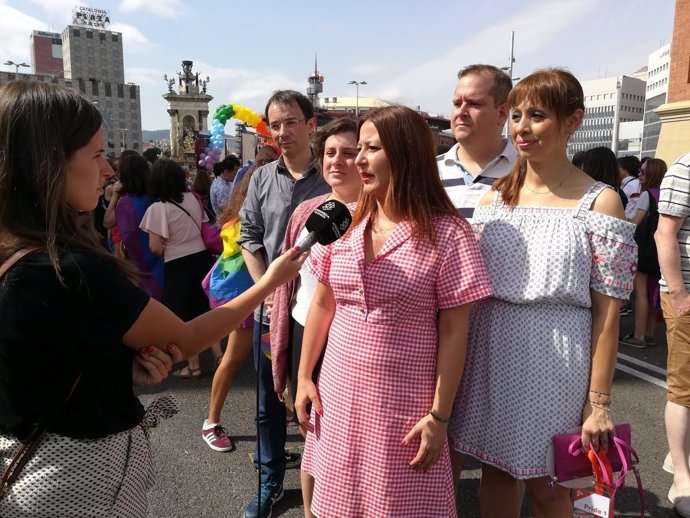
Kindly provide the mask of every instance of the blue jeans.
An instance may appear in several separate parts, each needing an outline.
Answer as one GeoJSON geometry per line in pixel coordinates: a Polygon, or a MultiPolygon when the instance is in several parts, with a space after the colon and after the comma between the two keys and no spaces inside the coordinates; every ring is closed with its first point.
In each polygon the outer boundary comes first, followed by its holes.
{"type": "Polygon", "coordinates": [[[258,458],[262,484],[268,483],[283,484],[286,464],[284,451],[286,439],[286,411],[285,404],[279,400],[274,388],[271,362],[262,351],[261,344],[261,335],[269,332],[269,327],[254,321],[253,350],[255,369],[260,370],[259,377],[259,392],[258,415],[259,423],[260,455],[255,451],[255,459],[258,458]]]}

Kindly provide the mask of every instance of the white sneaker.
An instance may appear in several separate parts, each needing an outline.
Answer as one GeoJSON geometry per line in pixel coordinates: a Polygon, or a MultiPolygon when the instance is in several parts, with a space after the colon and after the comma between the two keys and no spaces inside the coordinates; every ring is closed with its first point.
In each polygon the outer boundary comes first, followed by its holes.
{"type": "Polygon", "coordinates": [[[669,490],[668,494],[668,498],[673,504],[679,514],[685,518],[690,518],[690,486],[678,491],[675,489],[675,485],[672,485],[669,490]]]}

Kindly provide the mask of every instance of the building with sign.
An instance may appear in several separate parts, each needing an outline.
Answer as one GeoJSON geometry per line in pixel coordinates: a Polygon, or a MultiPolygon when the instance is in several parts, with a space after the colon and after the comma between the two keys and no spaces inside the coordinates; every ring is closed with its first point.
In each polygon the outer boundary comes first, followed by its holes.
{"type": "Polygon", "coordinates": [[[58,84],[78,90],[97,105],[103,116],[106,133],[106,154],[113,156],[126,149],[142,150],[140,87],[133,83],[125,83],[122,33],[110,30],[110,16],[109,11],[76,5],[72,12],[72,23],[63,30],[62,34],[34,30],[31,36],[31,57],[34,74],[24,74],[0,72],[0,84],[19,79],[58,84]]]}
{"type": "Polygon", "coordinates": [[[61,35],[57,33],[34,30],[30,38],[30,43],[31,65],[35,74],[63,77],[64,72],[62,39],[61,35]]]}

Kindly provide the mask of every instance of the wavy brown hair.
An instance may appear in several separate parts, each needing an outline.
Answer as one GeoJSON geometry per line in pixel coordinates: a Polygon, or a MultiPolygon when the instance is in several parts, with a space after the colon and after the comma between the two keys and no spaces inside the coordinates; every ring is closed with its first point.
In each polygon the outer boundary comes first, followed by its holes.
{"type": "MultiPolygon", "coordinates": [[[[428,125],[422,116],[410,108],[396,105],[373,109],[367,112],[359,121],[358,134],[363,123],[369,121],[376,127],[384,151],[391,167],[391,177],[386,198],[387,208],[398,216],[411,221],[413,225],[413,236],[418,243],[427,238],[434,246],[436,242],[436,233],[433,222],[433,216],[446,214],[458,219],[463,219],[446,194],[438,174],[433,136],[428,125]]],[[[361,191],[351,228],[353,228],[364,219],[367,214],[375,214],[378,207],[374,197],[361,191]]]]}
{"type": "Polygon", "coordinates": [[[645,180],[642,191],[646,191],[654,187],[659,187],[667,170],[667,166],[665,160],[654,158],[648,158],[642,167],[645,172],[645,180]]]}
{"type": "MultiPolygon", "coordinates": [[[[584,110],[584,95],[581,85],[574,75],[563,69],[554,68],[536,71],[520,81],[513,88],[508,97],[508,104],[512,110],[524,101],[528,101],[553,111],[558,121],[563,124],[569,116],[579,109],[584,110]]],[[[510,173],[493,184],[492,189],[501,192],[502,201],[510,207],[515,207],[519,198],[519,193],[524,183],[526,172],[527,162],[519,155],[510,173]]]]}
{"type": "Polygon", "coordinates": [[[88,144],[102,126],[102,116],[94,104],[74,90],[55,85],[28,81],[12,81],[0,88],[0,262],[4,261],[20,248],[37,247],[45,248],[58,278],[64,283],[60,263],[60,255],[74,249],[85,249],[116,263],[132,279],[136,278],[133,269],[108,253],[101,245],[90,213],[80,213],[67,205],[66,198],[66,174],[68,162],[76,151],[88,144]]]}

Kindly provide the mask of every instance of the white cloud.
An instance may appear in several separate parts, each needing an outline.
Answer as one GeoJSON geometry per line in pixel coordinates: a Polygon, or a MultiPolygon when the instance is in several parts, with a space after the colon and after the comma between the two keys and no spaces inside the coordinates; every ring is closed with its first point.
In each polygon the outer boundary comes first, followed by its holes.
{"type": "Polygon", "coordinates": [[[152,42],[146,38],[142,32],[136,27],[131,25],[120,23],[112,23],[109,30],[123,33],[123,40],[125,48],[125,52],[129,52],[141,50],[146,50],[152,46],[153,46],[152,42]]]}
{"type": "Polygon", "coordinates": [[[370,95],[405,104],[411,104],[410,99],[414,99],[414,104],[432,112],[449,113],[451,95],[457,72],[461,67],[473,63],[490,63],[499,66],[509,65],[510,34],[513,29],[520,38],[517,54],[520,64],[520,73],[528,74],[536,67],[541,67],[549,65],[538,60],[556,39],[570,33],[575,46],[580,22],[596,9],[596,0],[582,0],[578,2],[567,0],[551,0],[534,3],[530,8],[470,36],[465,42],[426,62],[409,68],[376,90],[372,89],[370,95]]]}
{"type": "Polygon", "coordinates": [[[85,5],[83,1],[79,0],[30,0],[31,2],[43,8],[49,15],[58,17],[61,22],[68,23],[71,21],[71,17],[72,9],[77,5],[85,5]]]}
{"type": "Polygon", "coordinates": [[[357,64],[350,67],[350,70],[353,74],[365,76],[370,75],[375,75],[387,72],[387,68],[384,64],[362,63],[361,64],[357,64]]]}
{"type": "MultiPolygon", "coordinates": [[[[47,24],[42,21],[27,15],[1,2],[0,7],[0,49],[2,49],[1,63],[7,60],[30,63],[30,36],[33,30],[49,30],[47,24]]],[[[14,67],[5,68],[8,70],[14,71],[14,67]]],[[[30,69],[23,69],[25,73],[30,69]]]]}
{"type": "Polygon", "coordinates": [[[181,17],[189,12],[187,8],[178,0],[123,0],[118,8],[124,12],[136,12],[147,11],[155,15],[168,18],[177,18],[181,17]]]}

